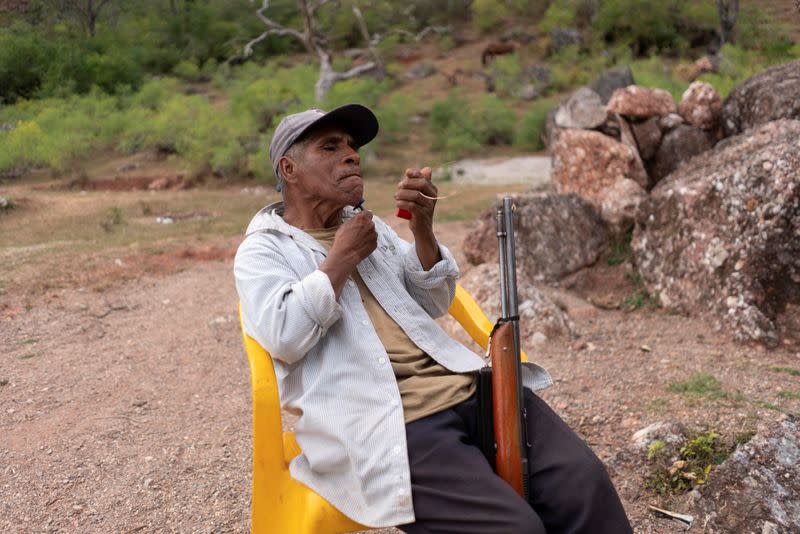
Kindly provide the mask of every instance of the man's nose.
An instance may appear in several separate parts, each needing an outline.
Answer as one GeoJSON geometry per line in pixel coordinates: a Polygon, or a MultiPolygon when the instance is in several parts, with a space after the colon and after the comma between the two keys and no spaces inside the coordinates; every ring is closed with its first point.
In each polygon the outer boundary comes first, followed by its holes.
{"type": "Polygon", "coordinates": [[[360,165],[360,157],[357,151],[352,148],[348,148],[348,151],[344,158],[344,163],[354,165],[360,165]]]}

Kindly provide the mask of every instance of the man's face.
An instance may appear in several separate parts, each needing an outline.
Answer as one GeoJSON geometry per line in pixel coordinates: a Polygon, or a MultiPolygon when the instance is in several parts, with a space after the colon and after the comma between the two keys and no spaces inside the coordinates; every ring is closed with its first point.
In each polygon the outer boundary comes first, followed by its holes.
{"type": "Polygon", "coordinates": [[[360,166],[360,158],[352,137],[337,125],[325,125],[316,129],[302,142],[299,153],[291,150],[287,156],[293,160],[296,180],[293,185],[306,199],[315,199],[335,206],[338,210],[348,205],[356,205],[362,200],[364,187],[360,166]],[[295,157],[290,156],[294,152],[295,157]]]}

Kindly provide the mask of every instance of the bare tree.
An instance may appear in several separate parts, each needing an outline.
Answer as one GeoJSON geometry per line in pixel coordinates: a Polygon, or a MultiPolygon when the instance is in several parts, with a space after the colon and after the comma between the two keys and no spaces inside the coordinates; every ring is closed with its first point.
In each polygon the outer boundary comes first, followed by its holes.
{"type": "Polygon", "coordinates": [[[318,80],[315,85],[315,97],[318,102],[322,101],[336,82],[349,79],[369,73],[374,73],[379,79],[385,75],[385,69],[377,47],[383,38],[394,33],[405,34],[418,41],[431,32],[441,32],[450,30],[440,27],[427,27],[416,35],[404,30],[394,30],[382,36],[378,34],[371,35],[360,10],[354,3],[350,5],[358,23],[360,33],[366,42],[366,47],[372,59],[365,63],[355,66],[344,72],[334,71],[332,64],[332,54],[326,38],[319,32],[315,17],[316,11],[331,0],[296,0],[300,12],[303,16],[303,31],[285,27],[265,15],[269,7],[269,0],[262,0],[260,9],[256,10],[256,15],[267,28],[263,33],[248,42],[240,53],[230,58],[227,63],[244,60],[252,55],[254,46],[266,39],[269,35],[289,36],[294,38],[302,44],[308,53],[317,55],[320,63],[318,80]]]}
{"type": "Polygon", "coordinates": [[[730,42],[734,27],[738,16],[739,8],[739,0],[716,0],[718,14],[719,16],[721,28],[721,44],[725,44],[726,42],[730,42]]]}
{"type": "Polygon", "coordinates": [[[66,11],[73,13],[78,19],[82,27],[89,37],[94,37],[96,30],[96,23],[99,16],[104,7],[109,4],[110,0],[60,0],[66,11]]]}

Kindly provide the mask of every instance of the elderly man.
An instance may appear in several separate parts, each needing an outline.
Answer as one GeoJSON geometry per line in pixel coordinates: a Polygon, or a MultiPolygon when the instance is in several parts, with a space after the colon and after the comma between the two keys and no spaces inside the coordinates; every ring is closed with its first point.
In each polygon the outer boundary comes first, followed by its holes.
{"type": "Polygon", "coordinates": [[[432,319],[445,314],[454,296],[458,267],[447,249],[437,242],[433,229],[436,188],[430,181],[430,168],[407,170],[395,193],[396,206],[409,212],[414,244],[401,240],[389,226],[360,207],[365,194],[358,149],[378,135],[378,121],[368,108],[351,103],[328,113],[315,109],[288,116],[276,127],[269,153],[284,201],[263,208],[252,220],[236,257],[234,269],[246,332],[264,346],[273,356],[283,409],[298,417],[294,433],[303,452],[291,461],[291,474],[351,518],[370,527],[397,526],[409,533],[623,533],[631,531],[623,509],[600,460],[533,391],[552,384],[548,371],[528,363],[523,371],[529,442],[530,500],[529,504],[494,473],[474,441],[478,429],[475,373],[485,364],[482,358],[446,335],[432,319]]]}

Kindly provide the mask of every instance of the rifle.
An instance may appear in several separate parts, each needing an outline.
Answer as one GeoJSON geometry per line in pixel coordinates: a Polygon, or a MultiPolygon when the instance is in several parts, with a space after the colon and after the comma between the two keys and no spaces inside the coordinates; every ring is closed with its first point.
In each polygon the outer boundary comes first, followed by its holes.
{"type": "MultiPolygon", "coordinates": [[[[489,340],[489,352],[491,359],[491,416],[487,422],[493,426],[494,452],[490,461],[495,468],[495,472],[527,500],[529,495],[528,480],[528,463],[525,430],[525,411],[521,378],[521,357],[515,262],[513,212],[513,198],[504,196],[501,209],[497,211],[496,217],[500,270],[501,316],[494,328],[489,340]]],[[[484,374],[483,385],[488,387],[484,374]]],[[[486,395],[483,403],[487,404],[486,395]]]]}

